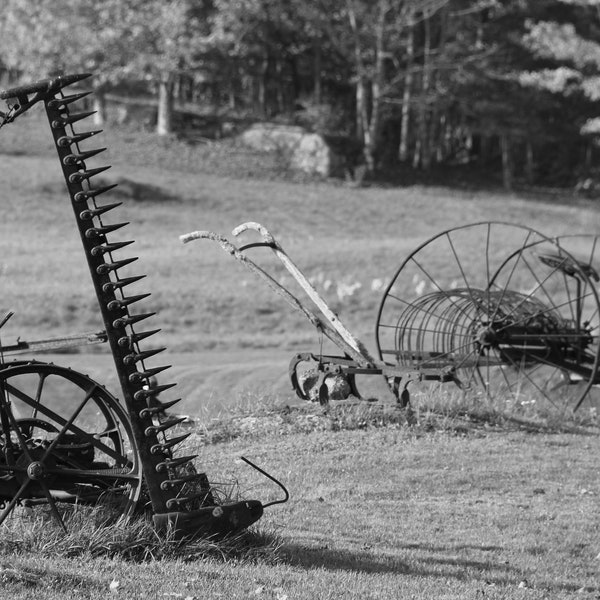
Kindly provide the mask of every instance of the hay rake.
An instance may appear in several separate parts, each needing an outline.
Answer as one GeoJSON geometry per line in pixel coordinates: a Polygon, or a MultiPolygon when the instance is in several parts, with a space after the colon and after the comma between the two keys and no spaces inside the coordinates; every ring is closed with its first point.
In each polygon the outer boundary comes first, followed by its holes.
{"type": "MultiPolygon", "coordinates": [[[[64,529],[66,508],[73,504],[110,507],[117,515],[129,515],[138,510],[152,514],[155,525],[160,531],[173,530],[180,536],[223,534],[243,529],[260,518],[266,505],[257,500],[221,501],[205,473],[197,472],[193,462],[195,455],[178,455],[176,450],[190,434],[168,435],[183,419],[166,418],[166,411],[180,400],[160,402],[155,397],[173,387],[174,383],[158,385],[154,378],[169,366],[149,366],[148,362],[165,348],[142,349],[142,343],[160,330],[138,331],[138,327],[155,313],[130,311],[150,294],[125,295],[128,288],[145,276],[123,276],[124,269],[138,258],[118,258],[119,251],[134,242],[108,239],[128,223],[106,223],[105,216],[120,204],[99,204],[99,198],[115,186],[94,186],[92,178],[110,167],[88,168],[86,162],[105,149],[82,150],[81,143],[101,133],[97,130],[76,132],[74,125],[94,113],[90,112],[71,113],[71,106],[91,92],[81,92],[65,95],[62,89],[89,77],[85,74],[56,77],[0,92],[0,98],[7,101],[9,112],[0,113],[0,127],[9,123],[38,103],[43,103],[54,140],[106,331],[94,334],[1,347],[0,380],[0,524],[19,506],[45,506],[64,529]],[[56,365],[30,360],[5,361],[5,355],[80,343],[106,342],[110,345],[123,396],[124,404],[86,375],[56,365]]],[[[10,317],[10,312],[0,324],[0,328],[10,317]]]]}
{"type": "Polygon", "coordinates": [[[343,356],[323,356],[318,353],[295,354],[289,366],[292,386],[301,399],[327,402],[351,397],[362,398],[355,382],[358,375],[383,375],[399,406],[407,406],[412,391],[436,383],[452,382],[465,392],[500,404],[533,405],[538,409],[578,410],[586,398],[592,403],[597,400],[600,375],[598,271],[600,235],[578,235],[550,238],[530,228],[501,222],[483,222],[454,228],[436,235],[410,254],[392,277],[379,306],[376,323],[377,358],[373,357],[362,343],[350,333],[269,232],[258,223],[246,223],[233,230],[235,236],[254,229],[263,239],[237,248],[223,236],[202,230],[181,236],[182,242],[206,238],[218,242],[226,251],[259,276],[341,350],[343,356]],[[248,250],[259,247],[270,248],[300,285],[319,312],[309,309],[246,255],[248,250]]]}

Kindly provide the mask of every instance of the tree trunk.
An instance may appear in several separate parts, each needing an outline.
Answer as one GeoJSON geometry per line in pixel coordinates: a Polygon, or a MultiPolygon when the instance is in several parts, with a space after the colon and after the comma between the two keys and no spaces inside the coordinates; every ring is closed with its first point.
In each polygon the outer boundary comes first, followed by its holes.
{"type": "Polygon", "coordinates": [[[159,86],[158,111],[156,131],[157,135],[162,136],[169,135],[173,129],[173,78],[168,74],[160,79],[159,86]]]}
{"type": "Polygon", "coordinates": [[[418,169],[421,163],[421,139],[419,136],[415,141],[413,156],[412,166],[414,169],[418,169]]]}
{"type": "Polygon", "coordinates": [[[237,106],[237,94],[240,82],[243,90],[243,80],[239,70],[237,61],[234,58],[231,62],[227,71],[226,90],[228,105],[231,110],[236,110],[237,106]]]}
{"type": "MultiPolygon", "coordinates": [[[[363,152],[368,172],[371,173],[375,170],[375,160],[374,156],[375,150],[375,141],[373,135],[374,131],[373,124],[373,120],[369,121],[367,102],[365,101],[362,108],[362,114],[363,144],[364,148],[363,152]]],[[[373,82],[371,85],[371,96],[375,92],[373,82]]],[[[367,88],[366,84],[361,85],[366,93],[367,88]]]]}
{"type": "Polygon", "coordinates": [[[593,161],[593,145],[588,141],[585,146],[584,164],[587,171],[591,168],[593,161]]]}
{"type": "MultiPolygon", "coordinates": [[[[428,134],[428,158],[426,161],[425,171],[429,168],[434,161],[438,164],[442,162],[444,157],[444,146],[446,131],[446,120],[444,110],[440,106],[438,101],[437,82],[440,75],[436,65],[430,61],[430,66],[431,78],[429,87],[432,91],[430,103],[430,112],[428,134]]],[[[439,13],[439,35],[436,51],[437,56],[443,56],[447,53],[445,48],[447,39],[448,29],[448,5],[442,7],[439,13]]]]}
{"type": "Polygon", "coordinates": [[[348,16],[354,39],[354,54],[356,74],[355,95],[356,106],[355,109],[355,137],[364,143],[364,138],[367,131],[367,116],[365,86],[365,70],[363,62],[358,31],[358,26],[354,9],[354,4],[352,0],[346,0],[346,4],[348,16]]]}
{"type": "Polygon", "coordinates": [[[283,66],[281,60],[276,59],[275,64],[275,84],[276,96],[275,100],[276,104],[276,112],[279,114],[285,111],[286,106],[284,86],[283,79],[283,66]]]}
{"type": "Polygon", "coordinates": [[[432,142],[435,147],[435,158],[437,165],[443,162],[447,154],[448,150],[449,127],[446,119],[446,115],[442,113],[439,117],[437,136],[432,142]]]}
{"type": "Polygon", "coordinates": [[[357,137],[362,141],[363,147],[363,155],[369,172],[374,171],[373,151],[372,153],[373,141],[371,135],[371,128],[369,124],[369,110],[370,98],[368,82],[365,76],[361,76],[357,82],[357,86],[356,90],[357,96],[357,137]]]}
{"type": "Polygon", "coordinates": [[[262,60],[260,72],[258,94],[259,109],[261,114],[266,117],[268,112],[267,87],[268,85],[269,69],[270,60],[268,52],[266,50],[262,60]]]}
{"type": "Polygon", "coordinates": [[[525,174],[527,182],[531,186],[534,182],[534,156],[532,143],[529,139],[526,143],[526,155],[525,174]]]}
{"type": "Polygon", "coordinates": [[[106,121],[106,97],[103,91],[96,90],[92,97],[93,99],[93,110],[96,111],[93,117],[93,122],[95,126],[102,127],[106,121]]]}
{"type": "Polygon", "coordinates": [[[508,191],[512,190],[513,178],[513,174],[511,158],[510,137],[504,132],[500,137],[501,152],[502,158],[502,176],[504,189],[508,191]]]}
{"type": "Polygon", "coordinates": [[[346,5],[349,19],[354,38],[354,47],[356,74],[356,110],[357,136],[363,140],[363,151],[367,168],[370,173],[375,170],[375,158],[380,125],[381,98],[383,81],[385,21],[389,10],[388,0],[379,0],[378,4],[379,12],[376,28],[376,56],[373,76],[369,78],[363,59],[358,25],[353,0],[347,0],[346,5]],[[371,92],[368,97],[367,91],[371,92]]]}
{"type": "Polygon", "coordinates": [[[371,88],[372,92],[371,97],[371,104],[372,108],[369,125],[369,133],[368,140],[365,138],[365,155],[367,166],[370,172],[374,171],[376,166],[376,154],[378,149],[381,117],[381,99],[384,82],[385,31],[386,18],[389,9],[387,0],[381,0],[379,4],[379,13],[376,31],[376,54],[375,71],[373,77],[371,88]]]}
{"type": "Polygon", "coordinates": [[[313,93],[314,103],[319,106],[322,102],[322,53],[320,40],[317,40],[314,46],[313,65],[313,77],[314,81],[313,88],[313,93]]]}
{"type": "Polygon", "coordinates": [[[407,162],[409,154],[409,127],[411,111],[411,102],[413,79],[413,74],[412,70],[414,61],[414,25],[411,18],[411,22],[408,27],[408,31],[406,63],[406,70],[404,80],[404,85],[401,109],[401,121],[400,140],[398,153],[398,157],[401,162],[407,162]]]}
{"type": "Polygon", "coordinates": [[[431,82],[431,30],[430,15],[424,12],[424,24],[423,61],[421,87],[421,98],[419,114],[419,155],[417,165],[423,169],[428,170],[431,163],[430,150],[428,146],[429,139],[428,124],[429,110],[428,106],[429,102],[429,93],[431,82]]]}

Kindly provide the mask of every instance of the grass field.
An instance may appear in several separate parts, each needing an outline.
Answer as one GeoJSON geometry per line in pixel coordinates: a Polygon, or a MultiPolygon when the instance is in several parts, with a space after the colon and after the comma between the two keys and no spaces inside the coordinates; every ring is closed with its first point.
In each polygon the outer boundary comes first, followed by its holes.
{"type": "MultiPolygon", "coordinates": [[[[223,421],[198,422],[192,441],[201,454],[199,461],[213,482],[235,483],[242,496],[265,500],[279,497],[275,487],[235,459],[244,454],[283,481],[292,494],[289,504],[272,507],[258,525],[260,536],[241,552],[216,548],[162,551],[150,532],[147,556],[126,550],[141,543],[122,540],[123,533],[77,532],[66,537],[36,520],[13,521],[0,529],[0,589],[6,598],[210,598],[284,600],[316,598],[599,598],[600,594],[599,440],[595,422],[533,431],[508,420],[479,419],[477,411],[422,413],[414,424],[370,414],[305,408],[274,412],[274,399],[265,392],[280,360],[295,349],[318,350],[319,336],[278,298],[209,241],[183,246],[177,236],[190,230],[207,229],[226,234],[242,221],[253,220],[268,226],[354,332],[371,345],[375,315],[382,287],[409,251],[439,231],[469,221],[500,220],[532,226],[549,234],[599,231],[600,204],[552,194],[546,197],[416,186],[401,188],[354,188],[338,182],[296,183],[265,178],[235,178],[253,171],[241,155],[231,156],[230,177],[222,165],[195,165],[193,152],[177,161],[177,145],[155,149],[126,133],[108,130],[100,142],[112,147],[106,179],[125,177],[132,183],[112,196],[125,204],[114,212],[116,221],[130,221],[122,237],[136,240],[131,253],[141,257],[130,272],[149,274],[132,293],[152,291],[142,308],[158,312],[151,325],[164,328],[156,342],[187,358],[175,371],[194,400],[185,409],[203,417],[203,386],[210,375],[230,410],[223,421]],[[260,365],[253,381],[242,365],[260,365]],[[219,364],[219,356],[229,357],[227,368],[219,364]],[[253,394],[244,394],[242,386],[252,384],[253,394]],[[353,294],[341,293],[360,282],[353,294]]],[[[102,328],[58,167],[38,121],[27,121],[22,139],[9,127],[0,132],[2,219],[0,226],[1,310],[17,312],[3,331],[2,340],[36,339],[102,328]]],[[[64,357],[103,382],[110,376],[110,364],[101,351],[64,357]]],[[[281,275],[281,268],[265,253],[265,262],[281,275]]]]}
{"type": "MultiPolygon", "coordinates": [[[[117,131],[100,135],[98,144],[117,141],[107,160],[115,165],[104,177],[109,181],[125,177],[134,184],[106,196],[107,201],[123,200],[125,204],[105,218],[106,222],[131,222],[112,239],[133,239],[137,242],[118,257],[140,256],[130,272],[149,275],[132,292],[152,291],[153,296],[138,307],[157,311],[164,342],[174,351],[194,351],[213,348],[292,347],[315,341],[315,333],[272,292],[208,241],[182,246],[177,236],[190,230],[207,229],[228,235],[232,228],[248,220],[261,222],[276,235],[293,259],[316,284],[351,330],[370,344],[382,285],[390,279],[407,253],[439,231],[467,222],[499,220],[528,225],[549,234],[595,232],[600,222],[598,203],[555,195],[526,198],[516,195],[415,186],[404,188],[352,188],[341,183],[317,182],[301,185],[278,181],[216,177],[199,166],[165,160],[161,167],[139,167],[138,149],[143,157],[171,156],[161,147],[152,154],[146,145],[117,131]],[[349,295],[346,290],[357,283],[361,286],[349,295]]],[[[18,123],[2,130],[0,137],[4,176],[1,181],[4,212],[0,241],[3,307],[17,312],[3,333],[5,339],[19,335],[24,338],[100,328],[93,294],[58,165],[38,120],[24,120],[28,147],[39,147],[40,155],[13,154],[18,123]]],[[[267,252],[251,255],[281,274],[282,270],[267,252]]],[[[245,158],[231,154],[232,170],[242,165],[245,158]]],[[[473,240],[473,255],[482,251],[479,240],[473,240]]],[[[92,166],[106,164],[97,159],[92,166]]]]}
{"type": "MultiPolygon", "coordinates": [[[[281,496],[259,476],[235,462],[242,453],[284,480],[292,496],[288,505],[270,507],[258,526],[263,538],[240,557],[230,553],[221,558],[213,551],[201,558],[191,550],[144,561],[126,559],[128,543],[91,540],[82,533],[68,538],[26,522],[1,532],[0,581],[6,598],[111,598],[110,583],[119,582],[114,594],[124,598],[320,598],[453,598],[533,599],[597,598],[600,557],[598,502],[598,436],[531,433],[466,426],[461,432],[427,431],[391,426],[350,431],[252,435],[202,448],[202,460],[208,471],[225,479],[235,477],[245,497],[267,499],[281,496]]],[[[150,552],[157,542],[149,538],[150,552]]]]}

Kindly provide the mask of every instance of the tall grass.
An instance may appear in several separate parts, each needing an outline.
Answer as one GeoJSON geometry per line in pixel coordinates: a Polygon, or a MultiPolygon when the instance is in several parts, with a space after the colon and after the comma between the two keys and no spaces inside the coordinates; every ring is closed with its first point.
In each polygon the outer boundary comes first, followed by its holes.
{"type": "Polygon", "coordinates": [[[29,511],[17,510],[0,528],[0,554],[30,554],[52,557],[103,557],[124,559],[129,561],[210,559],[251,561],[256,559],[277,561],[277,549],[282,544],[277,535],[256,528],[252,530],[209,539],[198,538],[182,540],[171,531],[156,531],[150,518],[141,516],[121,518],[113,514],[107,515],[106,509],[100,506],[92,508],[77,506],[64,513],[66,532],[53,520],[51,515],[42,510],[29,511]]]}
{"type": "Polygon", "coordinates": [[[584,407],[575,412],[559,407],[540,407],[533,404],[497,403],[485,398],[485,394],[473,395],[447,384],[430,386],[428,391],[414,394],[408,407],[403,408],[392,402],[350,399],[341,401],[331,401],[325,406],[310,402],[281,405],[281,399],[266,395],[247,394],[241,403],[230,406],[228,412],[217,418],[198,424],[195,434],[188,439],[188,451],[201,452],[202,446],[227,442],[239,439],[266,439],[272,437],[320,432],[331,432],[391,428],[420,435],[433,431],[457,434],[466,434],[485,431],[507,432],[518,430],[551,433],[599,433],[600,423],[597,408],[593,406],[584,407]]]}

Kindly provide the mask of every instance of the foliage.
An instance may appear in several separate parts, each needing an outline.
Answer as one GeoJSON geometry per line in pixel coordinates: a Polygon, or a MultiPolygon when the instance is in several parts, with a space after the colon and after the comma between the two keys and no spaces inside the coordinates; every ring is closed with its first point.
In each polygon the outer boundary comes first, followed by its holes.
{"type": "Polygon", "coordinates": [[[109,84],[113,85],[136,75],[132,65],[136,54],[135,49],[140,44],[142,31],[133,19],[138,7],[135,0],[105,0],[99,3],[92,0],[66,0],[59,2],[44,0],[34,3],[21,0],[7,0],[0,18],[0,54],[5,67],[21,72],[24,77],[34,78],[66,71],[97,73],[96,86],[100,88],[109,84]]]}
{"type": "Polygon", "coordinates": [[[469,163],[480,169],[502,169],[504,185],[510,187],[515,179],[527,182],[573,183],[575,172],[591,168],[594,158],[595,120],[600,92],[600,12],[597,3],[586,0],[400,0],[340,0],[299,3],[288,0],[122,0],[41,0],[33,4],[22,0],[8,0],[0,17],[0,60],[8,76],[35,77],[59,71],[94,71],[98,91],[140,92],[159,97],[157,132],[167,135],[173,130],[174,100],[206,110],[244,114],[256,118],[295,121],[327,133],[355,136],[363,147],[364,161],[370,171],[399,169],[403,163],[428,172],[437,166],[469,163]]]}

